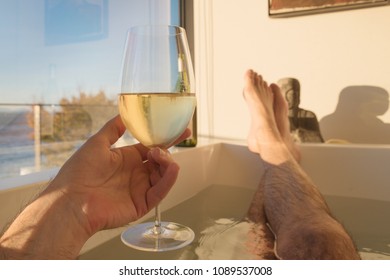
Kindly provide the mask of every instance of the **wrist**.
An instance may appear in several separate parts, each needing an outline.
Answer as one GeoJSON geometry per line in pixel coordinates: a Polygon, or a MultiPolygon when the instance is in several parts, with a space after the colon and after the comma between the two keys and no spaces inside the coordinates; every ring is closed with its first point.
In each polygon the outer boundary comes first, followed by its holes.
{"type": "MultiPolygon", "coordinates": [[[[65,206],[68,212],[68,215],[70,215],[74,221],[74,226],[78,225],[77,226],[78,230],[84,233],[87,239],[97,232],[103,228],[101,226],[91,221],[91,217],[94,213],[90,206],[93,199],[90,195],[82,192],[75,191],[73,190],[78,189],[74,186],[63,186],[59,189],[61,189],[62,198],[61,199],[66,206],[65,206]]],[[[50,188],[56,188],[55,183],[52,184],[54,185],[50,185],[50,188]]]]}
{"type": "Polygon", "coordinates": [[[67,224],[71,227],[71,229],[77,232],[81,239],[85,239],[85,241],[95,233],[92,229],[89,222],[86,212],[87,199],[80,195],[71,191],[74,187],[58,186],[56,182],[52,181],[49,185],[47,189],[40,195],[44,197],[47,192],[52,198],[52,204],[56,207],[54,212],[58,213],[59,215],[63,216],[62,218],[67,220],[67,224]]]}

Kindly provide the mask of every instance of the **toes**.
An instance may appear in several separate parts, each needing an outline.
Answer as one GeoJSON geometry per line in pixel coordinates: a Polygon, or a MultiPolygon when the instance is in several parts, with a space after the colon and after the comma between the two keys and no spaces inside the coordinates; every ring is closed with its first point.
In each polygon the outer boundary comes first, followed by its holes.
{"type": "Polygon", "coordinates": [[[254,83],[253,82],[256,77],[256,73],[252,70],[250,69],[246,71],[245,75],[245,79],[249,80],[250,83],[254,83]]]}
{"type": "Polygon", "coordinates": [[[281,92],[281,90],[279,86],[275,84],[271,84],[270,87],[274,95],[274,110],[278,109],[279,110],[283,111],[287,111],[287,102],[283,96],[281,92]]]}
{"type": "Polygon", "coordinates": [[[272,90],[275,95],[283,97],[281,93],[280,87],[276,84],[275,85],[274,83],[270,85],[271,90],[272,90]]]}
{"type": "Polygon", "coordinates": [[[255,84],[255,80],[256,76],[255,76],[253,71],[251,70],[247,70],[247,72],[246,72],[244,77],[245,81],[245,88],[249,88],[253,86],[255,84]]]}

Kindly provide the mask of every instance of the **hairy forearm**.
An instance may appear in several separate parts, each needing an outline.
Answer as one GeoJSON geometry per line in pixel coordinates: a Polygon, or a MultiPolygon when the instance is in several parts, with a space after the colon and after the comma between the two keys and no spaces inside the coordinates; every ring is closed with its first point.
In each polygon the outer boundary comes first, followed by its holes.
{"type": "Polygon", "coordinates": [[[88,233],[85,229],[82,215],[76,205],[68,196],[57,190],[43,192],[40,196],[24,209],[11,225],[0,239],[0,258],[11,259],[73,259],[77,257],[82,246],[89,237],[88,233]]]}

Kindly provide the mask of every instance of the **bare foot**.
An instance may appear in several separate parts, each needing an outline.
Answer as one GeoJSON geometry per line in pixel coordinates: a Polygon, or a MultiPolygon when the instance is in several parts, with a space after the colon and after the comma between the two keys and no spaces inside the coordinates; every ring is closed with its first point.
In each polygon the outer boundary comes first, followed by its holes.
{"type": "Polygon", "coordinates": [[[291,137],[290,133],[288,115],[288,108],[287,103],[281,93],[279,87],[275,84],[268,86],[267,82],[263,80],[262,76],[252,70],[248,70],[245,75],[244,97],[248,106],[251,117],[251,126],[248,137],[248,146],[251,151],[263,155],[265,150],[269,148],[269,146],[284,144],[293,157],[298,161],[300,160],[300,154],[298,149],[291,137]]]}
{"type": "Polygon", "coordinates": [[[281,141],[281,136],[278,130],[273,111],[274,96],[272,90],[262,78],[262,77],[252,70],[248,70],[245,75],[245,84],[243,94],[248,107],[251,118],[251,126],[248,137],[248,145],[250,150],[256,153],[260,153],[259,140],[263,142],[274,141],[281,141]]]}
{"type": "Polygon", "coordinates": [[[271,88],[274,93],[274,108],[273,106],[275,119],[279,131],[284,142],[295,159],[299,162],[301,158],[300,152],[298,147],[294,141],[292,136],[290,132],[290,125],[288,117],[288,104],[281,92],[280,87],[276,84],[271,84],[271,88]]]}

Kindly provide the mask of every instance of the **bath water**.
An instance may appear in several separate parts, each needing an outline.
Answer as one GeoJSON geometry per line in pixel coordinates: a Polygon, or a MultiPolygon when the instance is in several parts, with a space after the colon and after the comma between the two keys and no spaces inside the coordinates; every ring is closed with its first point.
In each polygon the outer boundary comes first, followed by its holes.
{"type": "MultiPolygon", "coordinates": [[[[96,247],[80,256],[80,259],[205,259],[257,259],[262,256],[249,250],[251,239],[250,232],[254,225],[245,219],[246,214],[255,191],[244,188],[218,185],[214,185],[207,188],[188,200],[162,213],[163,220],[184,224],[191,227],[196,235],[194,242],[185,248],[173,251],[155,253],[139,251],[129,248],[123,244],[118,236],[96,247]]],[[[344,225],[355,241],[363,259],[390,259],[390,226],[383,218],[385,214],[390,212],[390,202],[332,196],[326,196],[327,201],[334,214],[344,225]]]]}

